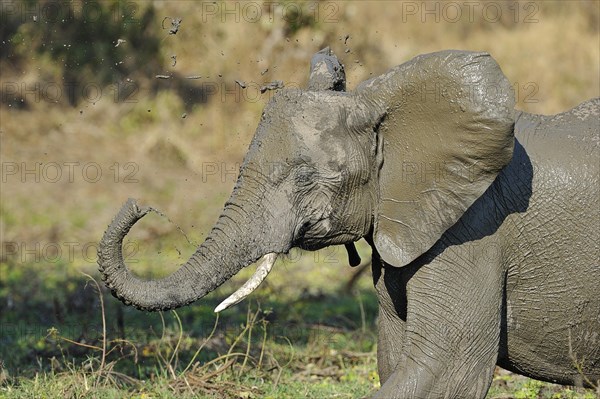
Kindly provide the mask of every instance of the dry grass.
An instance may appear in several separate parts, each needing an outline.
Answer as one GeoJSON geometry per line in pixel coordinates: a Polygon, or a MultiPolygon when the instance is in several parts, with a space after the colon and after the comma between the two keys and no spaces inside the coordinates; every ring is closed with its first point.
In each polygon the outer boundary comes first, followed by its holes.
{"type": "MultiPolygon", "coordinates": [[[[253,101],[248,100],[252,92],[229,94],[224,90],[235,90],[235,78],[259,84],[281,78],[290,86],[305,84],[310,56],[319,49],[329,44],[346,64],[350,89],[362,80],[421,53],[449,48],[490,51],[518,90],[518,107],[532,112],[551,113],[562,111],[599,94],[600,45],[598,29],[598,7],[596,2],[573,2],[568,6],[557,1],[520,4],[519,24],[508,22],[487,23],[482,16],[483,4],[475,9],[473,24],[466,16],[455,23],[445,22],[442,14],[440,24],[427,16],[407,14],[406,5],[388,2],[325,2],[312,29],[304,28],[286,37],[286,21],[276,17],[284,11],[275,11],[272,23],[266,14],[257,23],[235,22],[234,17],[212,17],[192,2],[167,1],[156,2],[159,15],[184,17],[178,35],[164,37],[161,49],[164,59],[175,53],[178,61],[174,68],[168,60],[158,73],[178,72],[181,76],[200,75],[194,84],[216,84],[219,92],[206,103],[186,111],[185,100],[167,90],[155,97],[142,86],[133,104],[115,104],[109,90],[96,104],[82,103],[72,110],[46,102],[35,104],[31,110],[21,112],[2,107],[2,161],[51,162],[98,162],[106,175],[113,162],[134,162],[139,165],[140,184],[82,184],[24,185],[9,179],[4,188],[15,195],[5,196],[5,205],[18,217],[23,194],[43,199],[35,206],[39,211],[56,212],[55,205],[69,198],[93,198],[99,213],[85,207],[81,213],[91,216],[83,231],[97,232],[114,211],[108,204],[128,195],[140,197],[160,206],[173,218],[194,211],[192,220],[200,220],[203,227],[209,225],[219,211],[218,207],[207,209],[212,215],[199,219],[194,205],[215,193],[225,196],[232,184],[233,176],[223,184],[216,178],[202,185],[198,177],[205,162],[239,162],[257,123],[261,108],[268,98],[268,93],[253,101]],[[533,11],[538,23],[522,23],[523,19],[533,11]],[[332,11],[336,22],[328,22],[327,13],[332,11]],[[171,182],[170,193],[165,194],[166,179],[171,182]],[[348,34],[347,47],[341,38],[348,34]],[[325,8],[327,4],[335,5],[334,9],[325,8]],[[536,9],[525,8],[536,3],[536,9]]],[[[32,81],[37,75],[35,61],[3,74],[2,81],[32,81]]],[[[515,14],[504,6],[503,15],[515,14]]],[[[55,219],[59,220],[68,215],[59,213],[55,219]]],[[[27,226],[27,236],[33,227],[27,226]]]]}
{"type": "MultiPolygon", "coordinates": [[[[57,161],[63,168],[63,177],[59,182],[33,181],[32,177],[9,176],[3,184],[2,209],[10,218],[3,218],[0,228],[4,240],[24,242],[52,242],[58,239],[83,243],[95,242],[121,202],[131,195],[166,212],[197,243],[208,232],[235,180],[235,164],[240,162],[270,93],[256,97],[252,90],[236,91],[235,78],[259,84],[281,78],[289,86],[303,86],[306,82],[309,59],[314,52],[327,45],[331,46],[346,65],[350,89],[364,79],[421,53],[449,48],[490,51],[517,89],[518,107],[532,112],[553,113],[565,110],[589,98],[599,96],[600,45],[597,2],[518,2],[518,23],[512,22],[515,13],[502,4],[503,19],[499,22],[487,22],[482,15],[486,2],[475,8],[472,23],[466,14],[456,23],[445,22],[443,12],[438,24],[432,15],[410,14],[407,5],[390,2],[322,2],[312,28],[303,28],[291,33],[280,9],[274,9],[272,21],[265,9],[259,22],[247,23],[241,10],[236,23],[234,15],[211,15],[199,5],[185,1],[155,2],[158,16],[179,16],[184,18],[177,36],[164,34],[161,49],[165,63],[157,74],[175,72],[182,76],[198,75],[203,78],[191,81],[198,85],[216,85],[217,91],[206,104],[194,104],[169,89],[177,84],[172,80],[163,84],[167,88],[154,97],[146,81],[135,82],[140,89],[130,103],[115,103],[109,87],[94,104],[83,101],[74,109],[44,101],[33,103],[30,110],[20,111],[0,105],[2,133],[2,163],[14,162],[32,169],[34,161],[46,164],[57,161]],[[82,168],[93,161],[100,167],[103,176],[98,182],[90,183],[82,176],[82,168]],[[218,175],[202,176],[208,162],[231,171],[223,178],[218,175]],[[78,162],[73,183],[66,182],[67,162],[78,162]],[[116,183],[112,167],[116,162],[121,167],[116,183]],[[125,181],[129,172],[135,172],[132,184],[125,181]],[[177,64],[173,68],[169,56],[177,54],[177,64]],[[522,22],[533,12],[534,23],[522,22]]],[[[33,59],[15,70],[4,62],[3,82],[31,82],[36,79],[48,85],[33,59]]],[[[174,227],[158,220],[145,222],[141,238],[149,239],[148,230],[159,236],[175,232],[174,227]]],[[[194,247],[179,248],[185,257],[194,247]]],[[[418,7],[444,7],[417,3],[418,7]]],[[[165,32],[157,25],[158,34],[165,32]]]]}

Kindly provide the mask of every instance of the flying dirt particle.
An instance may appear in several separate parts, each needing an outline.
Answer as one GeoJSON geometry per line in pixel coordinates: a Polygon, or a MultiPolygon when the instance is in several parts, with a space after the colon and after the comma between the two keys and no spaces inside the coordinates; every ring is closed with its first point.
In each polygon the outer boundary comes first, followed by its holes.
{"type": "Polygon", "coordinates": [[[348,35],[347,33],[344,37],[344,44],[346,45],[348,40],[350,37],[349,33],[348,35]]]}
{"type": "Polygon", "coordinates": [[[235,83],[239,85],[242,89],[245,89],[247,86],[245,82],[244,81],[236,80],[235,79],[235,83]]]}
{"type": "Polygon", "coordinates": [[[118,39],[117,42],[114,47],[119,47],[121,44],[126,43],[126,40],[122,39],[118,39]]]}
{"type": "Polygon", "coordinates": [[[171,55],[171,57],[169,57],[173,60],[172,67],[174,67],[176,65],[177,61],[176,57],[177,59],[177,56],[175,55],[171,55]]]}
{"type": "Polygon", "coordinates": [[[171,35],[175,35],[178,31],[180,27],[182,20],[181,18],[177,18],[167,17],[169,16],[163,18],[162,24],[161,24],[163,29],[165,29],[164,22],[165,20],[169,19],[171,22],[171,26],[168,33],[171,35]]]}
{"type": "Polygon", "coordinates": [[[183,113],[181,116],[182,119],[185,119],[187,117],[187,113],[183,113]]]}
{"type": "Polygon", "coordinates": [[[169,79],[172,77],[169,75],[156,75],[155,78],[160,79],[169,79]]]}
{"type": "Polygon", "coordinates": [[[272,82],[271,82],[261,87],[260,90],[261,94],[264,93],[269,90],[274,90],[279,89],[284,87],[284,85],[283,81],[279,80],[277,80],[272,82]]]}
{"type": "Polygon", "coordinates": [[[267,73],[269,69],[270,68],[267,68],[261,72],[261,75],[263,75],[267,73]]]}
{"type": "Polygon", "coordinates": [[[193,75],[186,77],[186,79],[201,79],[201,76],[199,75],[193,75]]]}

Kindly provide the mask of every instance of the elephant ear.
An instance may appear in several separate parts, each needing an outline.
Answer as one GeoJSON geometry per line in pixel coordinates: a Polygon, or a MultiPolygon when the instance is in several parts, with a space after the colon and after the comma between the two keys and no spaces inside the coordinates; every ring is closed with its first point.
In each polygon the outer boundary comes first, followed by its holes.
{"type": "Polygon", "coordinates": [[[489,54],[457,51],[446,51],[419,56],[381,76],[363,83],[356,89],[369,101],[379,105],[382,117],[376,130],[383,141],[379,179],[380,190],[374,225],[374,243],[383,260],[388,264],[399,267],[406,265],[428,250],[463,214],[487,189],[504,166],[511,160],[514,141],[514,96],[509,82],[489,54]]]}

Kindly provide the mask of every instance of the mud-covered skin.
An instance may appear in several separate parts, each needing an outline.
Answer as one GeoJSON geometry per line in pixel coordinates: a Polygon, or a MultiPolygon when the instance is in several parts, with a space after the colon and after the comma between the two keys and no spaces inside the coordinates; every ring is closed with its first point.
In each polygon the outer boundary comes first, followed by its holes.
{"type": "Polygon", "coordinates": [[[498,233],[506,240],[503,266],[508,269],[506,292],[506,332],[500,352],[499,363],[503,367],[541,379],[564,384],[579,385],[600,380],[600,248],[600,177],[600,98],[584,103],[567,112],[552,116],[521,114],[516,122],[516,136],[523,144],[533,166],[532,193],[526,213],[509,215],[498,233]],[[578,373],[573,364],[578,363],[584,373],[578,373]]]}
{"type": "Polygon", "coordinates": [[[399,269],[383,264],[376,253],[373,264],[374,280],[380,300],[378,362],[380,377],[384,384],[377,398],[431,397],[484,397],[489,387],[495,365],[538,379],[563,384],[582,386],[600,380],[600,295],[595,294],[600,284],[600,253],[599,208],[593,205],[600,196],[599,173],[600,154],[598,120],[600,100],[595,98],[569,111],[551,117],[519,113],[515,127],[516,144],[512,161],[499,175],[490,188],[436,244],[432,249],[406,267],[399,269]]]}
{"type": "Polygon", "coordinates": [[[382,388],[376,398],[484,398],[496,364],[532,377],[567,384],[589,385],[600,378],[599,225],[599,99],[589,100],[569,112],[547,117],[515,112],[511,86],[493,59],[486,53],[447,51],[420,56],[358,86],[354,91],[346,92],[343,66],[327,48],[314,56],[307,90],[280,90],[266,106],[229,200],[207,239],[178,271],[161,280],[143,281],[131,274],[122,260],[122,240],[132,226],[150,210],[128,201],[112,222],[99,245],[99,266],[108,287],[124,302],[145,310],[169,309],[188,304],[209,293],[241,269],[268,254],[286,253],[292,246],[312,250],[340,244],[346,245],[351,263],[358,263],[352,243],[364,237],[373,246],[373,277],[380,304],[378,362],[382,388]]]}

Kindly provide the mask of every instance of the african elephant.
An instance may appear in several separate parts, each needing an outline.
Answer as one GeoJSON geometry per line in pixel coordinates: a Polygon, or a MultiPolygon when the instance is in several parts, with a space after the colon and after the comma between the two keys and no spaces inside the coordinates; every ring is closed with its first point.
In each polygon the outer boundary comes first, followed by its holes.
{"type": "Polygon", "coordinates": [[[99,266],[106,284],[117,298],[142,310],[164,310],[186,305],[206,295],[246,266],[262,258],[254,277],[215,310],[220,311],[247,296],[266,276],[279,254],[287,253],[293,246],[313,251],[332,245],[346,245],[351,263],[358,263],[354,242],[364,237],[372,247],[372,272],[379,303],[378,367],[382,386],[377,398],[483,398],[490,386],[495,365],[544,381],[589,386],[600,380],[599,122],[600,98],[590,100],[569,111],[551,117],[514,111],[514,96],[509,83],[489,53],[445,51],[419,56],[346,92],[344,68],[328,48],[314,55],[307,90],[279,90],[266,106],[229,200],[207,239],[178,271],[161,280],[143,281],[128,272],[122,257],[122,241],[132,225],[149,211],[129,199],[112,222],[99,245],[99,266]]]}

